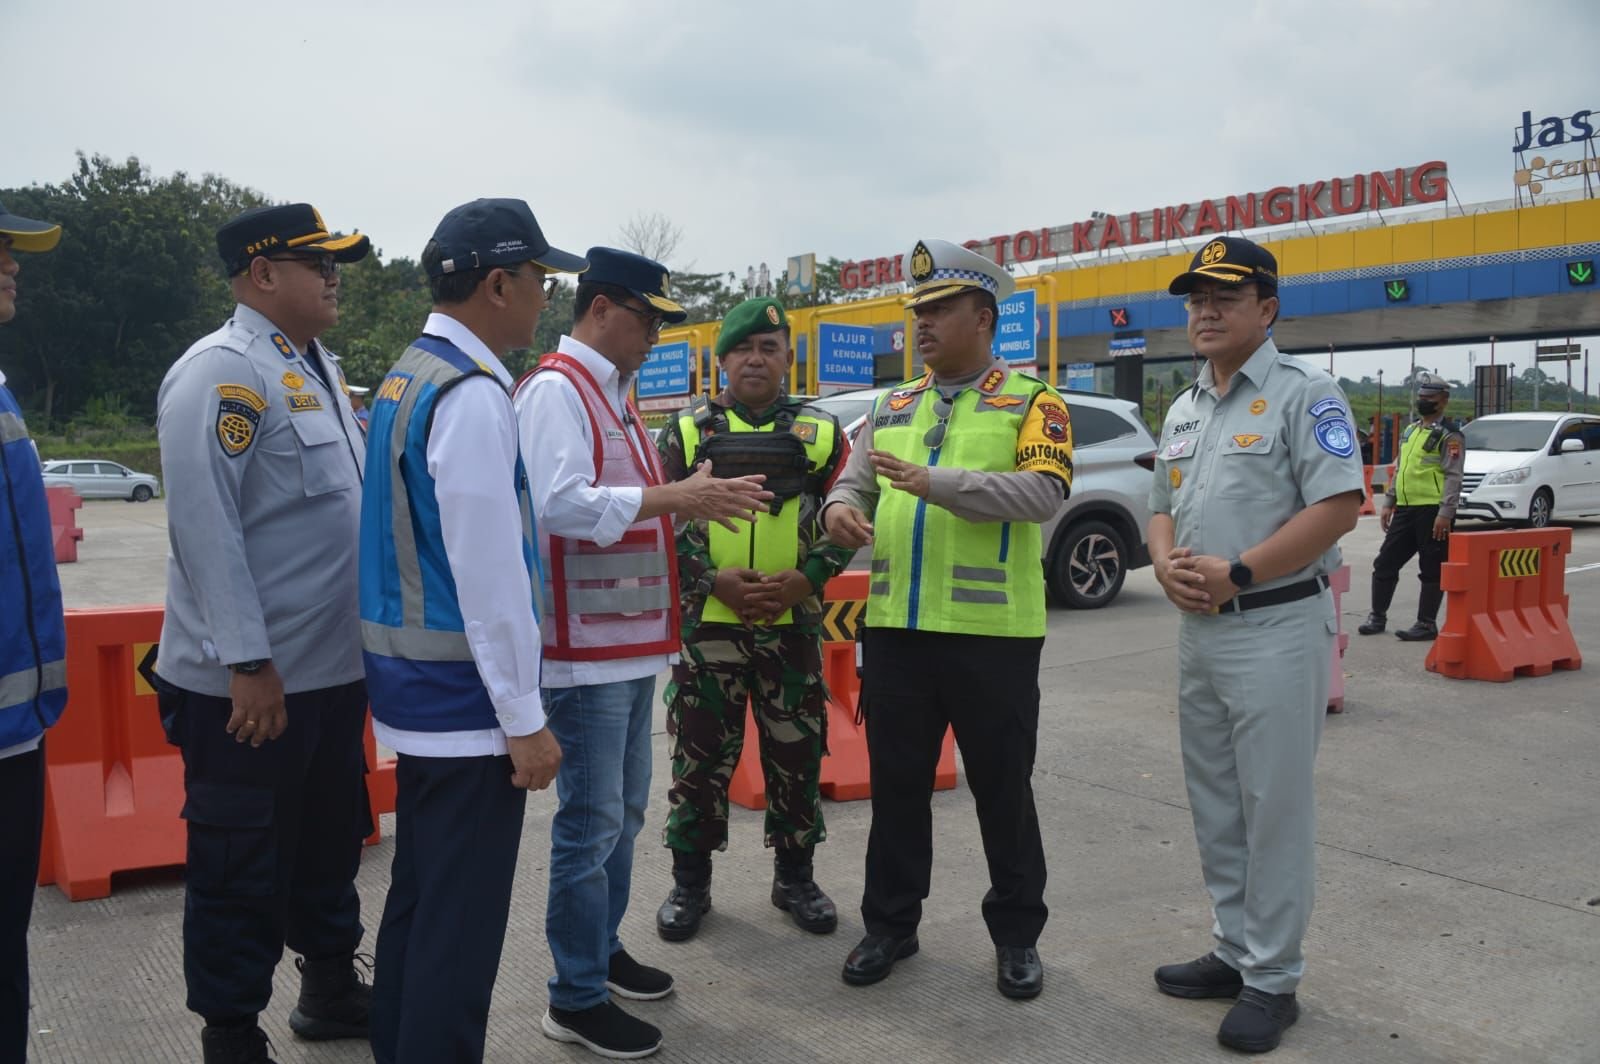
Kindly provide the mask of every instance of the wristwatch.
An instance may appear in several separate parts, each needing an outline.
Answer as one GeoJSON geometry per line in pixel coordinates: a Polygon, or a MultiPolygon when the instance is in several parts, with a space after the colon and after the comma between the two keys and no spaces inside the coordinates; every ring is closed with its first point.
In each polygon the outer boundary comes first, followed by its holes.
{"type": "Polygon", "coordinates": [[[254,659],[245,661],[233,663],[227,666],[234,673],[246,675],[253,675],[259,672],[269,663],[269,659],[254,659]]]}
{"type": "Polygon", "coordinates": [[[1238,558],[1234,558],[1230,564],[1229,573],[1229,581],[1242,590],[1252,585],[1254,579],[1252,570],[1238,558]]]}

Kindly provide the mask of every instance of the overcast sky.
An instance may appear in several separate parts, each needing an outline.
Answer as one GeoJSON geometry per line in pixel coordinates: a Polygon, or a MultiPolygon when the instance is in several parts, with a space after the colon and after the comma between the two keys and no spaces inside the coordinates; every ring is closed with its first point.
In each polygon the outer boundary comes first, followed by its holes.
{"type": "Polygon", "coordinates": [[[1512,193],[1510,138],[1525,109],[1537,118],[1600,105],[1592,50],[1600,34],[1600,5],[1588,0],[1509,0],[1184,3],[944,3],[816,0],[787,5],[712,0],[545,3],[538,0],[284,0],[250,5],[222,0],[0,0],[6,122],[0,186],[61,181],[72,171],[74,151],[138,157],[156,172],[217,173],[276,199],[313,201],[333,227],[366,231],[386,256],[416,256],[444,210],[479,195],[527,198],[553,244],[577,251],[616,240],[619,223],[638,212],[661,212],[684,230],[673,267],[732,271],[806,252],[849,259],[898,253],[923,236],[961,240],[1080,220],[1096,209],[1117,213],[1443,159],[1462,203],[1507,199],[1512,193]]]}

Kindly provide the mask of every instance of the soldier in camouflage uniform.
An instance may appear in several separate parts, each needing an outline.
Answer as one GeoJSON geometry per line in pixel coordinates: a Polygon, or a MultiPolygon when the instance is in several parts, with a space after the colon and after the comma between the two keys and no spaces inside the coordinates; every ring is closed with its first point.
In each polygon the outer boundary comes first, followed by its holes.
{"type": "Polygon", "coordinates": [[[666,690],[673,776],[664,838],[673,855],[674,887],[657,914],[658,932],[670,942],[692,938],[710,907],[711,852],[726,848],[729,781],[744,744],[747,699],[754,711],[767,794],[765,844],[776,851],[772,901],[807,932],[830,933],[837,925],[836,907],[812,879],[813,847],[826,836],[819,803],[820,762],[824,752],[828,695],[821,680],[821,589],[849,561],[852,551],[826,543],[816,516],[849,448],[834,417],[783,394],[792,356],[786,315],[776,299],[755,299],[734,308],[723,324],[715,351],[728,377],[728,389],[685,410],[660,437],[666,477],[681,480],[706,459],[720,477],[762,472],[775,496],[768,513],[733,528],[697,520],[682,526],[677,539],[682,607],[682,657],[666,690]]]}

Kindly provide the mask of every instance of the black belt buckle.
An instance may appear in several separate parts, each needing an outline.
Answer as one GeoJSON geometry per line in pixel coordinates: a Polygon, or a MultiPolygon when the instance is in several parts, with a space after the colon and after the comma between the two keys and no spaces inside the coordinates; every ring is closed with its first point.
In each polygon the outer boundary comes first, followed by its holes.
{"type": "Polygon", "coordinates": [[[1232,613],[1246,610],[1287,603],[1316,595],[1329,586],[1329,579],[1325,574],[1317,577],[1256,593],[1238,596],[1218,608],[1217,613],[1232,613]]]}

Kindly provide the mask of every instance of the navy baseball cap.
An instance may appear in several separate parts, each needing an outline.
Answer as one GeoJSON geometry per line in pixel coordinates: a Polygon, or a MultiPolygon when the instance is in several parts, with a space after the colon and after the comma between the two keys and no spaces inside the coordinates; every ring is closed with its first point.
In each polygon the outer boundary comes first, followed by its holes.
{"type": "Polygon", "coordinates": [[[316,208],[306,203],[251,208],[243,212],[219,228],[216,237],[218,251],[230,276],[244,272],[255,257],[296,252],[329,253],[340,263],[355,262],[365,257],[370,250],[370,238],[358,232],[345,237],[333,237],[316,208]]]}
{"type": "Polygon", "coordinates": [[[589,268],[580,279],[585,283],[605,283],[626,289],[662,314],[662,320],[669,324],[680,324],[689,317],[684,308],[670,298],[670,273],[663,264],[638,254],[608,247],[592,247],[587,253],[589,268]]]}
{"type": "Polygon", "coordinates": [[[552,273],[583,273],[590,265],[584,258],[553,247],[545,237],[529,205],[523,200],[511,198],[481,198],[454,208],[444,216],[422,254],[422,263],[428,276],[435,277],[469,270],[513,266],[531,261],[552,273]]]}
{"type": "Polygon", "coordinates": [[[1276,294],[1278,287],[1278,269],[1275,257],[1263,247],[1247,239],[1235,237],[1220,237],[1210,241],[1195,254],[1188,271],[1173,279],[1169,285],[1169,294],[1184,295],[1190,292],[1198,280],[1209,279],[1228,285],[1254,282],[1267,294],[1276,294]]]}
{"type": "Polygon", "coordinates": [[[12,214],[0,203],[0,235],[10,238],[12,249],[25,252],[44,252],[52,250],[60,240],[61,228],[58,224],[31,219],[12,214]]]}

